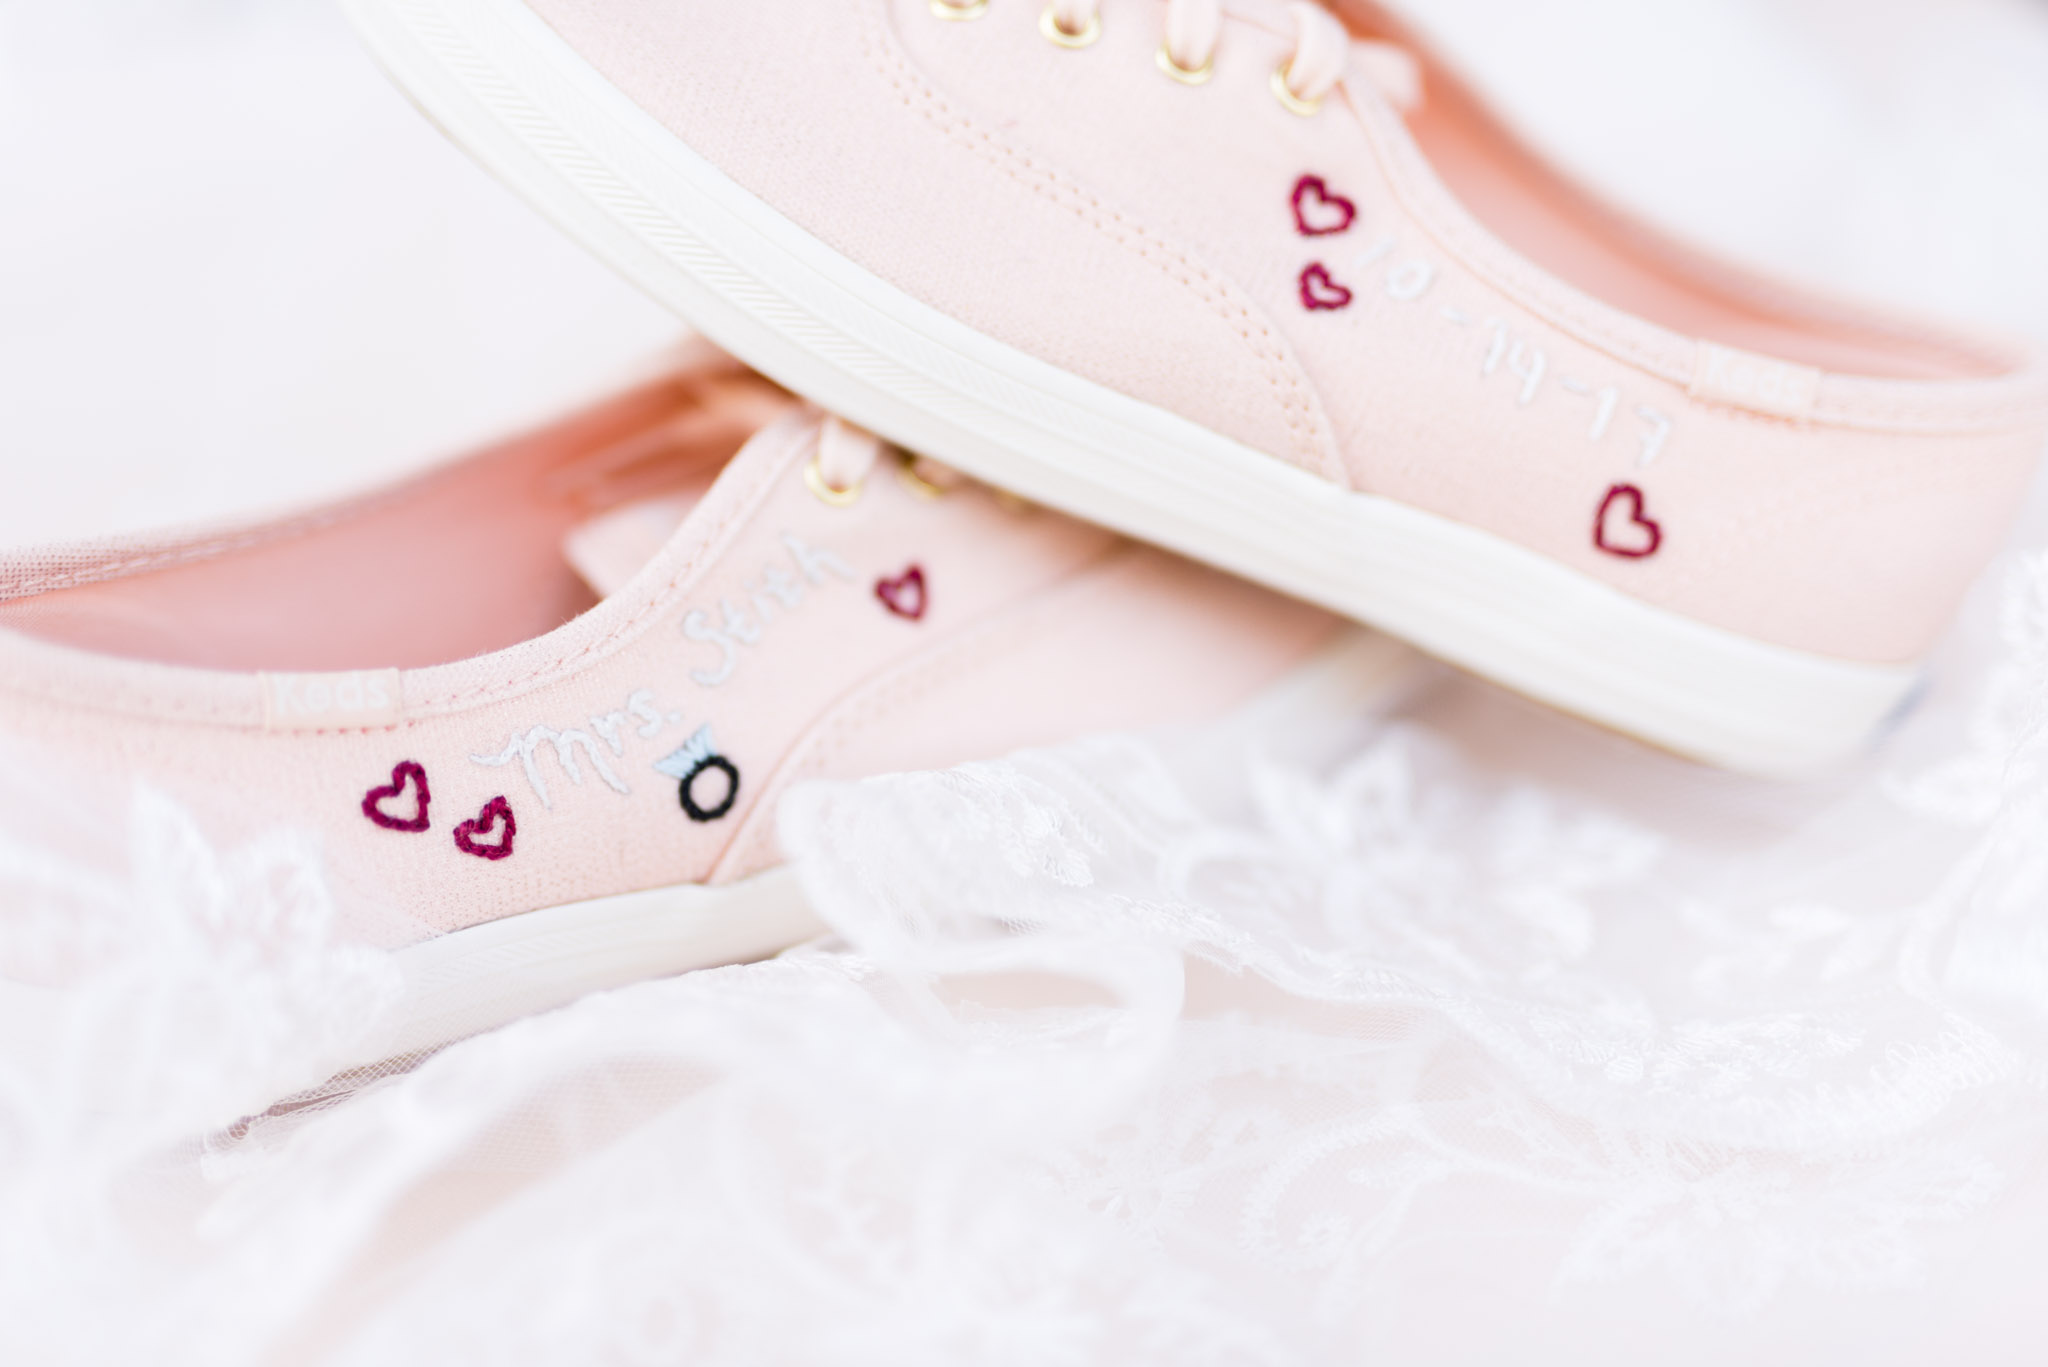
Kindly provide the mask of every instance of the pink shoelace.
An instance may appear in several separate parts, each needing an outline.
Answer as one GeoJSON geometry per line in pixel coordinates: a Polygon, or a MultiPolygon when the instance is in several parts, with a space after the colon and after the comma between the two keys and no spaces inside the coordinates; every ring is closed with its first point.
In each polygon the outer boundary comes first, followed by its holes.
{"type": "MultiPolygon", "coordinates": [[[[1295,21],[1295,46],[1291,58],[1281,67],[1278,78],[1297,104],[1311,108],[1320,104],[1342,77],[1351,46],[1348,32],[1334,16],[1316,4],[1301,2],[1289,7],[1295,21]]],[[[1223,0],[1168,0],[1161,57],[1182,78],[1201,79],[1212,69],[1222,38],[1223,0]]],[[[1067,10],[1096,12],[1100,0],[1052,0],[1048,10],[1063,22],[1067,10]]]]}
{"type": "Polygon", "coordinates": [[[880,459],[883,445],[878,437],[835,416],[828,416],[822,425],[813,467],[826,488],[843,496],[858,490],[880,459]]]}

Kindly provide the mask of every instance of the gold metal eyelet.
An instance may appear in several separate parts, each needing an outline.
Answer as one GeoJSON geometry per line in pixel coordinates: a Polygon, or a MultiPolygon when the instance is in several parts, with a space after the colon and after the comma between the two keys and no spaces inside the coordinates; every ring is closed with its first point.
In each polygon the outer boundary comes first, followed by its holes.
{"type": "Polygon", "coordinates": [[[857,502],[863,491],[863,484],[857,483],[845,489],[835,489],[825,480],[818,458],[815,454],[805,467],[804,474],[805,483],[811,492],[823,502],[836,507],[847,507],[857,502]]]}
{"type": "Polygon", "coordinates": [[[950,492],[947,488],[926,479],[917,472],[918,458],[905,451],[898,466],[899,477],[905,486],[917,497],[927,500],[938,500],[950,492]]]}
{"type": "Polygon", "coordinates": [[[929,0],[929,9],[935,17],[949,21],[967,21],[981,18],[988,11],[990,0],[963,0],[959,3],[949,0],[929,0]]]}
{"type": "Polygon", "coordinates": [[[1166,44],[1162,43],[1156,54],[1157,65],[1163,72],[1176,81],[1189,86],[1196,86],[1206,83],[1215,72],[1215,54],[1213,50],[1204,65],[1197,69],[1188,69],[1179,65],[1166,44]]]}
{"type": "Polygon", "coordinates": [[[1295,94],[1290,84],[1291,63],[1276,70],[1271,77],[1271,88],[1277,99],[1288,109],[1297,115],[1305,117],[1314,116],[1320,109],[1323,102],[1321,97],[1311,100],[1305,100],[1295,94]]]}
{"type": "Polygon", "coordinates": [[[1040,28],[1043,35],[1056,44],[1071,49],[1087,48],[1098,40],[1102,32],[1102,24],[1099,11],[1092,15],[1086,28],[1079,33],[1070,33],[1061,26],[1055,9],[1051,4],[1041,14],[1040,28]]]}

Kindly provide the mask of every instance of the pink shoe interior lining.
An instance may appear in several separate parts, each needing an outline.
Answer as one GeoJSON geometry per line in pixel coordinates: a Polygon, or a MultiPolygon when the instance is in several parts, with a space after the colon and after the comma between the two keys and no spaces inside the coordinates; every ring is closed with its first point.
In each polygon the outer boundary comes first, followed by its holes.
{"type": "MultiPolygon", "coordinates": [[[[1410,131],[1447,189],[1482,224],[1531,262],[1605,303],[1673,331],[1841,374],[1883,379],[1946,380],[1996,377],[2011,370],[2011,358],[1978,353],[1957,340],[1863,316],[1859,312],[1741,276],[1700,257],[1566,183],[1492,116],[1455,73],[1435,63],[1425,66],[1424,106],[1407,120],[1410,131]]],[[[1369,0],[1344,0],[1340,6],[1355,31],[1401,43],[1421,55],[1430,50],[1369,0]]]]}
{"type": "Polygon", "coordinates": [[[746,439],[794,401],[762,380],[723,368],[686,372],[652,383],[557,425],[497,446],[404,485],[328,511],[228,535],[31,554],[0,568],[0,626],[69,646],[137,660],[224,670],[313,671],[425,667],[472,658],[543,635],[584,612],[598,600],[562,553],[569,531],[609,508],[656,493],[699,498],[746,439]]]}

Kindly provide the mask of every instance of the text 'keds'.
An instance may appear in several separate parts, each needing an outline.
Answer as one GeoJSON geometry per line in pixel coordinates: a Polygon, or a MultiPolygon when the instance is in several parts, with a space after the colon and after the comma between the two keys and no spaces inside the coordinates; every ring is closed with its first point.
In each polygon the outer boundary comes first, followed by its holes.
{"type": "Polygon", "coordinates": [[[288,731],[370,729],[396,725],[403,719],[403,690],[400,670],[388,670],[306,674],[266,673],[262,675],[266,729],[288,731]]]}

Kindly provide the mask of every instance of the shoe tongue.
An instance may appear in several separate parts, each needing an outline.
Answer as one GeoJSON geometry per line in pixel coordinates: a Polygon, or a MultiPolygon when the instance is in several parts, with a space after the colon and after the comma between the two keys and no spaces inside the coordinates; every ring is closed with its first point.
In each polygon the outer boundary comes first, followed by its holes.
{"type": "Polygon", "coordinates": [[[572,528],[563,541],[563,555],[596,596],[606,598],[619,590],[665,546],[702,496],[694,492],[676,492],[646,497],[608,511],[572,528]]]}
{"type": "Polygon", "coordinates": [[[763,426],[718,468],[699,467],[681,488],[675,484],[613,506],[570,528],[562,541],[564,559],[598,597],[607,598],[622,589],[676,537],[685,523],[716,485],[749,461],[778,460],[790,440],[815,445],[826,422],[814,412],[807,416],[791,412],[763,426]]]}
{"type": "MultiPolygon", "coordinates": [[[[709,478],[702,475],[688,487],[667,489],[619,504],[572,527],[563,539],[562,552],[568,563],[596,596],[606,598],[619,591],[670,543],[713,486],[737,467],[756,458],[774,459],[792,438],[815,452],[816,468],[844,467],[822,477],[855,486],[865,480],[885,448],[874,435],[813,410],[808,417],[792,414],[763,428],[709,478]]],[[[933,495],[960,485],[966,478],[951,468],[920,457],[906,466],[906,478],[933,495]]]]}
{"type": "Polygon", "coordinates": [[[1352,47],[1354,59],[1363,69],[1376,88],[1405,117],[1411,117],[1420,111],[1424,101],[1424,81],[1421,63],[1408,48],[1391,42],[1372,40],[1355,40],[1352,47]]]}

